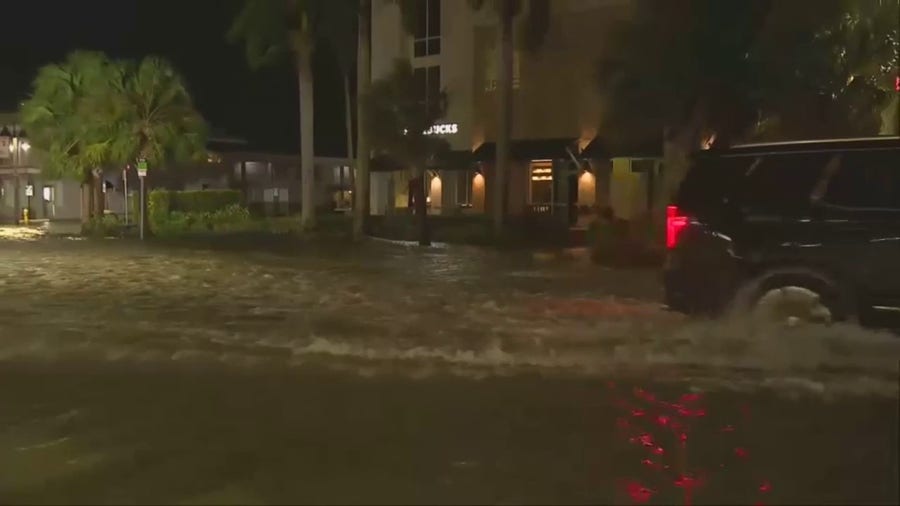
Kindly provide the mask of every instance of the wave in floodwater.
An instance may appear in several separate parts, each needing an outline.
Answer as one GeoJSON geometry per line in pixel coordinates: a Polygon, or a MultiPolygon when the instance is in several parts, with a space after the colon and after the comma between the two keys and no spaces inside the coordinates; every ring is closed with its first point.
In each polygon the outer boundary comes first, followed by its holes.
{"type": "Polygon", "coordinates": [[[452,339],[432,337],[425,329],[422,337],[399,337],[383,330],[346,335],[320,335],[282,330],[243,332],[152,323],[158,335],[152,339],[72,338],[55,331],[17,340],[13,331],[0,340],[0,361],[83,359],[153,363],[211,363],[242,367],[303,366],[313,364],[361,374],[408,374],[417,378],[446,373],[474,377],[516,374],[524,372],[595,377],[631,376],[637,379],[687,381],[705,389],[738,389],[769,388],[780,391],[832,395],[853,394],[898,397],[900,338],[892,334],[843,325],[786,327],[743,320],[715,321],[690,321],[667,314],[651,304],[617,301],[617,309],[592,322],[556,316],[548,320],[535,320],[533,315],[517,317],[491,303],[480,307],[465,318],[480,319],[482,333],[478,337],[452,339]]]}

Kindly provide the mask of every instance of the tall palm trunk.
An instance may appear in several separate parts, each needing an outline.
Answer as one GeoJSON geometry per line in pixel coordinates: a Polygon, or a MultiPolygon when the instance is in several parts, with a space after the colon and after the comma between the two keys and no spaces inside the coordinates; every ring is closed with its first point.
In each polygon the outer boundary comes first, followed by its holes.
{"type": "Polygon", "coordinates": [[[313,74],[311,62],[312,52],[306,51],[298,55],[297,62],[297,70],[299,90],[300,120],[301,178],[301,229],[309,230],[315,227],[315,183],[314,160],[314,112],[313,107],[314,103],[313,74]]]}
{"type": "MultiPolygon", "coordinates": [[[[349,160],[351,185],[355,176],[353,168],[355,164],[353,140],[353,127],[352,104],[352,96],[350,86],[350,77],[348,72],[344,72],[343,77],[343,81],[345,108],[346,134],[347,140],[347,159],[349,160]]],[[[341,192],[344,192],[343,179],[343,173],[342,171],[340,176],[341,188],[341,192]]],[[[353,202],[352,197],[350,202],[353,202]]]]}
{"type": "Polygon", "coordinates": [[[104,198],[103,187],[104,183],[102,170],[99,169],[92,171],[93,183],[93,197],[92,216],[96,219],[102,218],[104,214],[104,198]]]}
{"type": "MultiPolygon", "coordinates": [[[[366,111],[362,100],[357,98],[357,157],[355,182],[353,235],[355,239],[360,240],[365,236],[365,223],[369,214],[370,204],[370,181],[369,172],[370,150],[369,136],[365,129],[366,121],[366,111]]],[[[357,69],[357,97],[363,97],[368,93],[371,82],[371,30],[370,26],[371,6],[370,1],[361,1],[358,22],[357,69]]]]}
{"type": "Polygon", "coordinates": [[[499,237],[503,232],[508,196],[508,176],[510,161],[511,127],[512,119],[513,66],[514,51],[513,38],[514,4],[513,0],[502,0],[499,13],[498,46],[499,50],[498,81],[498,130],[497,135],[493,198],[493,226],[495,235],[499,237]]]}

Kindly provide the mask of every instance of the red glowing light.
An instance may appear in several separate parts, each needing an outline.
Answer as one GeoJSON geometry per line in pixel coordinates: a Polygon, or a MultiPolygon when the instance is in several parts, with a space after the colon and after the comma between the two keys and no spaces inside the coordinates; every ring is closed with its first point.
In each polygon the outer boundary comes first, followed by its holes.
{"type": "Polygon", "coordinates": [[[667,211],[666,245],[668,249],[673,249],[677,246],[679,234],[688,226],[689,219],[685,216],[681,215],[677,206],[668,206],[667,211]]]}
{"type": "Polygon", "coordinates": [[[641,462],[644,466],[655,470],[659,470],[663,467],[658,463],[651,461],[653,460],[647,459],[643,459],[641,462]]]}
{"type": "Polygon", "coordinates": [[[626,491],[633,501],[641,504],[649,501],[656,492],[646,487],[635,481],[631,481],[626,486],[626,491]]]}
{"type": "Polygon", "coordinates": [[[694,403],[699,401],[702,399],[702,395],[697,393],[693,393],[689,394],[685,394],[680,397],[680,402],[685,403],[694,403]]]}
{"type": "Polygon", "coordinates": [[[900,76],[897,76],[895,79],[895,91],[896,91],[900,92],[900,76]]]}
{"type": "MultiPolygon", "coordinates": [[[[663,488],[678,487],[683,493],[682,505],[693,504],[695,489],[706,486],[708,478],[702,469],[740,469],[732,467],[732,461],[707,463],[691,462],[686,458],[688,434],[694,439],[702,439],[705,429],[714,433],[739,433],[740,424],[722,424],[706,427],[699,419],[712,415],[704,404],[704,394],[688,393],[676,397],[676,402],[668,402],[641,388],[633,388],[630,392],[624,388],[613,392],[613,404],[623,409],[616,422],[626,440],[639,448],[638,452],[644,454],[635,459],[647,473],[660,475],[656,479],[662,478],[663,488]],[[681,444],[674,449],[660,446],[661,442],[672,436],[681,444]],[[670,452],[672,457],[682,457],[667,465],[662,461],[669,459],[670,452]],[[662,433],[654,431],[653,427],[661,427],[662,433]],[[647,420],[646,424],[642,423],[643,418],[647,420]]],[[[647,488],[634,478],[626,478],[621,484],[634,504],[649,502],[664,490],[647,488]]],[[[731,445],[733,457],[742,460],[749,459],[749,450],[735,443],[731,445]]],[[[759,494],[767,494],[771,489],[771,484],[766,480],[757,485],[759,494]]],[[[739,405],[742,420],[747,421],[750,413],[749,405],[739,405]]]]}
{"type": "Polygon", "coordinates": [[[691,476],[685,475],[681,475],[674,480],[674,485],[680,488],[688,489],[697,487],[699,485],[699,481],[695,478],[691,476]]]}

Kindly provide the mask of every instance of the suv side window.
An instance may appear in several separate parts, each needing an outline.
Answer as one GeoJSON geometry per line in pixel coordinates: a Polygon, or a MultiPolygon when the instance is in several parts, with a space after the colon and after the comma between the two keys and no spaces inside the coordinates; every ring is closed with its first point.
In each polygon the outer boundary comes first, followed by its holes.
{"type": "Polygon", "coordinates": [[[705,156],[694,160],[691,167],[683,181],[676,197],[676,204],[687,210],[709,212],[717,210],[724,203],[732,198],[745,172],[755,161],[757,157],[749,156],[722,157],[718,156],[705,156]]]}
{"type": "Polygon", "coordinates": [[[746,208],[759,211],[774,212],[803,209],[809,205],[811,196],[816,185],[823,173],[824,168],[833,155],[825,153],[766,154],[763,159],[749,168],[746,174],[742,190],[742,205],[746,208]]]}
{"type": "Polygon", "coordinates": [[[900,210],[900,158],[897,151],[882,151],[878,152],[850,153],[844,155],[840,168],[830,180],[824,200],[827,204],[843,207],[854,208],[885,209],[900,210]]]}

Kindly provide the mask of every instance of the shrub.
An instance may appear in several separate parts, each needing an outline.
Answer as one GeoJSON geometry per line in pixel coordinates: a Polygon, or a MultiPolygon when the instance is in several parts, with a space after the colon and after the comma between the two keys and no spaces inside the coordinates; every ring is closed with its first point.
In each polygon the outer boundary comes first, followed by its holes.
{"type": "Polygon", "coordinates": [[[197,191],[185,191],[171,192],[171,200],[169,210],[193,213],[213,213],[234,206],[240,205],[241,201],[241,192],[236,190],[201,190],[197,191]]]}
{"type": "Polygon", "coordinates": [[[124,225],[116,215],[106,215],[99,218],[92,218],[86,223],[82,224],[82,234],[86,236],[99,237],[107,237],[120,236],[124,231],[124,225]]]}
{"type": "Polygon", "coordinates": [[[165,190],[152,190],[147,197],[147,202],[148,224],[151,231],[155,234],[159,233],[166,226],[165,222],[169,221],[169,214],[172,197],[171,196],[172,192],[165,190]]]}
{"type": "Polygon", "coordinates": [[[246,231],[251,225],[251,217],[248,209],[238,204],[232,204],[216,211],[204,214],[204,219],[208,226],[208,229],[218,232],[227,232],[246,231]]]}

